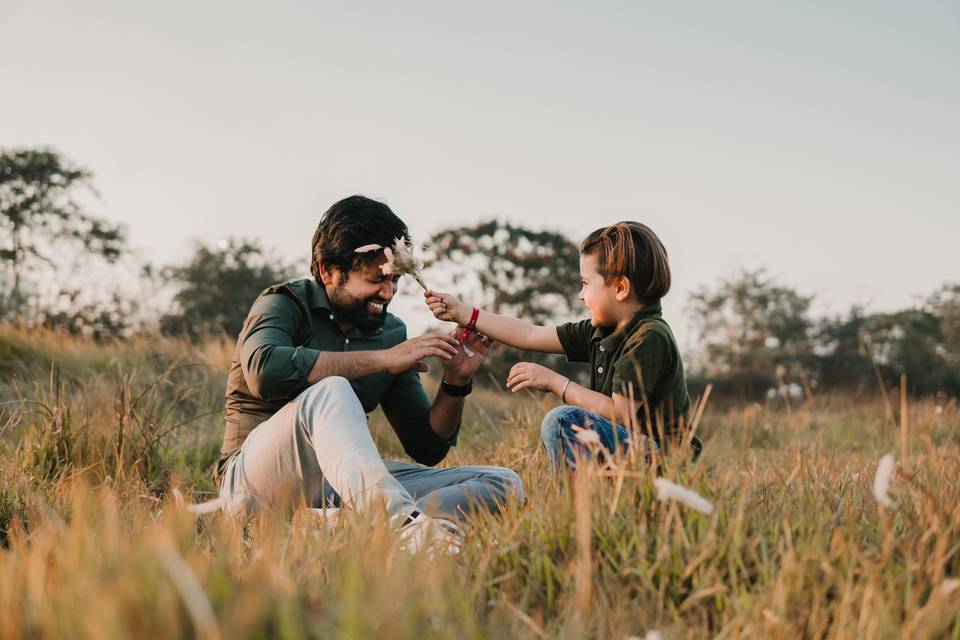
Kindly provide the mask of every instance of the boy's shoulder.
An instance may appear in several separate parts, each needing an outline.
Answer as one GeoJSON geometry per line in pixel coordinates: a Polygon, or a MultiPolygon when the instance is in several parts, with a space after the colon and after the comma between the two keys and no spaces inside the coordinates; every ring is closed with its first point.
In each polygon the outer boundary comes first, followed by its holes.
{"type": "Polygon", "coordinates": [[[657,314],[642,318],[632,327],[624,342],[624,350],[627,351],[637,348],[651,341],[658,341],[662,340],[672,347],[677,343],[669,325],[660,314],[657,314]]]}

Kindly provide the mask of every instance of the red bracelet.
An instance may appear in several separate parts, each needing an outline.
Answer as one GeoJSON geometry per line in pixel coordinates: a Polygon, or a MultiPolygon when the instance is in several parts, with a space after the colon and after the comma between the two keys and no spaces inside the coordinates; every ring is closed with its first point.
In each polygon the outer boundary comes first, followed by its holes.
{"type": "Polygon", "coordinates": [[[461,334],[460,338],[460,342],[463,343],[470,334],[472,332],[476,332],[476,324],[480,311],[478,308],[474,307],[472,311],[471,318],[469,322],[461,334]]]}

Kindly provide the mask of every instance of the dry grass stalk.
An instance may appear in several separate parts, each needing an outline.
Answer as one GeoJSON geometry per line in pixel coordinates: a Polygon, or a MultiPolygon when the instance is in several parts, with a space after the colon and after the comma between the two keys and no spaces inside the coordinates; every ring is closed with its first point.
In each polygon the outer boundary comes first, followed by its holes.
{"type": "Polygon", "coordinates": [[[578,619],[584,623],[589,619],[592,606],[593,588],[592,549],[592,493],[594,481],[593,465],[580,463],[574,484],[574,500],[576,551],[574,566],[574,607],[578,619]]]}
{"type": "Polygon", "coordinates": [[[908,437],[909,419],[907,378],[906,374],[901,374],[900,381],[900,434],[901,458],[905,460],[909,457],[909,441],[908,437]]]}

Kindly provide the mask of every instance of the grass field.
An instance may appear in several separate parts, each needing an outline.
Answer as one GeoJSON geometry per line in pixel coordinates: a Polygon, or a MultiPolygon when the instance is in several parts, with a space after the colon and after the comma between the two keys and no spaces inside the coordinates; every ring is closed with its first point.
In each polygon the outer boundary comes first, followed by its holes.
{"type": "MultiPolygon", "coordinates": [[[[909,400],[904,439],[898,399],[891,408],[878,397],[819,396],[803,403],[737,406],[713,397],[700,424],[706,454],[694,467],[665,459],[662,474],[708,498],[716,507],[708,516],[654,497],[654,471],[643,465],[626,465],[620,474],[584,474],[573,480],[551,476],[538,445],[539,420],[550,405],[533,395],[512,397],[493,389],[478,390],[470,399],[461,441],[442,464],[497,464],[514,468],[524,479],[528,503],[509,505],[504,515],[475,518],[460,556],[433,558],[403,554],[382,518],[345,513],[331,530],[301,511],[240,521],[210,515],[198,521],[173,502],[171,487],[197,500],[212,488],[204,468],[214,459],[222,432],[222,398],[231,345],[213,339],[198,348],[179,341],[141,338],[127,343],[101,345],[62,336],[0,329],[0,638],[253,637],[495,638],[500,637],[663,637],[960,638],[960,411],[955,401],[909,400]],[[897,456],[890,509],[879,506],[871,490],[878,461],[885,452],[897,456]]],[[[400,457],[399,445],[379,415],[372,424],[384,457],[400,457]]]]}

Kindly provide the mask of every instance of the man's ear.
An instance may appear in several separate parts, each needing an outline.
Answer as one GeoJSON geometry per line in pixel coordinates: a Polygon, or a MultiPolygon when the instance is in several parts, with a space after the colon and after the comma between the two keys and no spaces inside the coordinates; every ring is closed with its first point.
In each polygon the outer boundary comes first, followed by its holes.
{"type": "Polygon", "coordinates": [[[319,269],[321,280],[324,286],[328,286],[336,282],[340,274],[339,269],[328,265],[322,260],[319,263],[319,269]]]}
{"type": "Polygon", "coordinates": [[[626,302],[630,295],[632,290],[632,285],[629,279],[625,276],[618,276],[615,281],[615,299],[619,302],[626,302]]]}

